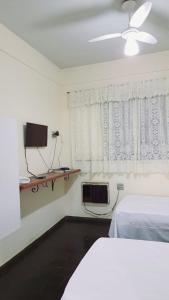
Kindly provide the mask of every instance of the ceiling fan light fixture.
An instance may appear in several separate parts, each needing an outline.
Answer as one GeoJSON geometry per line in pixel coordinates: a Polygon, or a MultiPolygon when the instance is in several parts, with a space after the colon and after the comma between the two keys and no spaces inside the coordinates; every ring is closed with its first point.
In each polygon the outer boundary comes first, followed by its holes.
{"type": "Polygon", "coordinates": [[[128,38],[126,42],[126,44],[124,50],[124,54],[127,56],[134,56],[138,54],[139,52],[139,48],[138,44],[136,40],[131,38],[128,38]]]}
{"type": "Polygon", "coordinates": [[[133,27],[138,28],[143,24],[150,12],[152,7],[152,3],[151,1],[147,1],[139,7],[136,11],[131,18],[130,22],[130,26],[133,27]]]}
{"type": "Polygon", "coordinates": [[[139,0],[138,3],[138,7],[136,1],[137,0],[121,0],[122,2],[122,8],[127,12],[128,12],[129,17],[129,21],[128,28],[120,33],[112,33],[101,36],[98,37],[88,41],[91,42],[95,42],[100,41],[117,38],[121,37],[122,39],[126,40],[124,51],[125,56],[132,56],[137,55],[140,51],[138,42],[146,43],[147,44],[154,45],[157,43],[157,39],[151,34],[147,32],[141,31],[140,32],[139,27],[144,23],[148,16],[151,10],[152,6],[152,1],[144,0],[143,0],[144,2],[140,7],[139,0]],[[135,5],[137,8],[133,14],[132,13],[134,9],[135,5]]]}

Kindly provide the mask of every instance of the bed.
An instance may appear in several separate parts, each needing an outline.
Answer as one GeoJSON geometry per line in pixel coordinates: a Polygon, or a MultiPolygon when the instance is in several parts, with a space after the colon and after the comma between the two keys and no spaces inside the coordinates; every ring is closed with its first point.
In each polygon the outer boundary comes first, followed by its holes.
{"type": "Polygon", "coordinates": [[[169,286],[168,282],[169,274],[169,244],[165,243],[148,241],[110,238],[102,238],[97,240],[82,260],[69,281],[62,297],[61,300],[125,300],[169,300],[169,286]]]}
{"type": "Polygon", "coordinates": [[[137,239],[157,241],[169,242],[169,197],[161,197],[147,196],[135,195],[131,195],[123,198],[117,206],[113,214],[109,232],[109,236],[112,237],[131,239],[137,239]]]}

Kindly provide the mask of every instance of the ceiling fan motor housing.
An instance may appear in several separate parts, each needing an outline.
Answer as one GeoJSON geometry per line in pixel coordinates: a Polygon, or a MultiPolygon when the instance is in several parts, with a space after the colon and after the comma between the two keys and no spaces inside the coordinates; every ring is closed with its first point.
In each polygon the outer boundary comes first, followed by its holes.
{"type": "Polygon", "coordinates": [[[137,34],[139,31],[135,28],[130,28],[122,32],[122,38],[128,40],[126,39],[131,38],[135,39],[137,35],[137,34]]]}

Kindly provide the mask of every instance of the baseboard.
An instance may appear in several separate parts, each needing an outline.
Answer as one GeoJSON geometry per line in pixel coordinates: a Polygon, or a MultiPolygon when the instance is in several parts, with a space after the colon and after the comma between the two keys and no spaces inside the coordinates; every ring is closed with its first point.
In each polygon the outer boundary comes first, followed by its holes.
{"type": "Polygon", "coordinates": [[[86,217],[69,216],[68,216],[66,216],[65,219],[65,221],[74,222],[74,221],[79,222],[84,222],[86,221],[90,223],[104,223],[109,224],[111,221],[111,219],[104,218],[100,218],[86,217]]]}

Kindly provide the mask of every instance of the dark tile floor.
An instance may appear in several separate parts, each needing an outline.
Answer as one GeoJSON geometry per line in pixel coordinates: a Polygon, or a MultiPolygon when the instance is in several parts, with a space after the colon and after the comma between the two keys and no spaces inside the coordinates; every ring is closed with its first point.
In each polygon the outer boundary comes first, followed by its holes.
{"type": "Polygon", "coordinates": [[[70,277],[80,261],[87,251],[97,238],[104,236],[107,236],[110,223],[109,219],[106,221],[83,218],[70,218],[72,217],[64,219],[66,220],[59,226],[51,230],[47,236],[40,240],[40,242],[34,244],[29,250],[24,251],[21,256],[17,257],[14,262],[2,270],[0,274],[0,300],[59,300],[70,277]]]}

